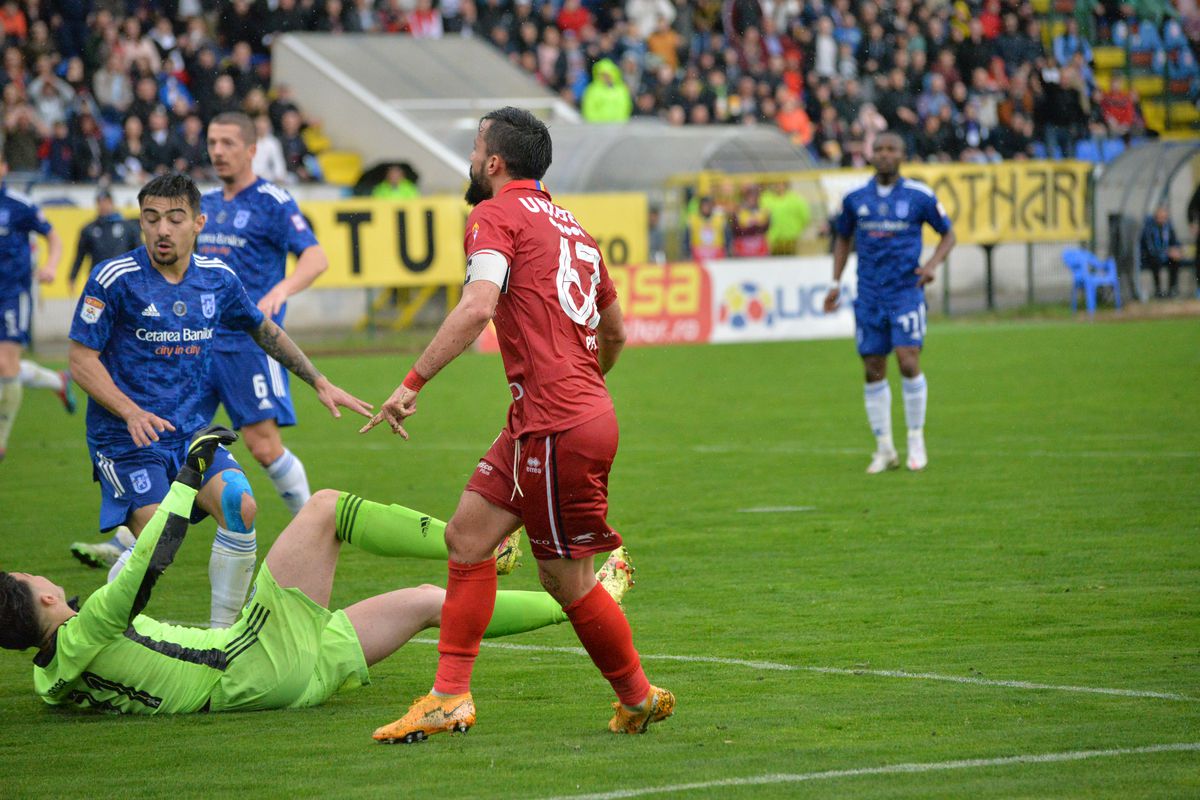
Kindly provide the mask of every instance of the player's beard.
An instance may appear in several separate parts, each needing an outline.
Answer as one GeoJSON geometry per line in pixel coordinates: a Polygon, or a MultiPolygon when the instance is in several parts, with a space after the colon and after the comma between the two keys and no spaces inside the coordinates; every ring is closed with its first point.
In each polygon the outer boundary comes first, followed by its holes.
{"type": "Polygon", "coordinates": [[[486,183],[475,175],[473,167],[469,168],[469,184],[465,194],[465,200],[469,205],[474,206],[492,197],[492,191],[490,185],[486,183]]]}
{"type": "Polygon", "coordinates": [[[179,250],[173,246],[169,254],[165,256],[161,255],[156,245],[154,248],[150,249],[151,258],[155,265],[162,267],[171,267],[178,263],[179,259],[179,250]]]}

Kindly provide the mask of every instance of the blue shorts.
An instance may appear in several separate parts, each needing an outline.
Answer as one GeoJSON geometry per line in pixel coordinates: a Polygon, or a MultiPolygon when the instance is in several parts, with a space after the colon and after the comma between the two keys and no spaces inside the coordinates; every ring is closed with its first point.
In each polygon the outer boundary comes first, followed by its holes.
{"type": "Polygon", "coordinates": [[[0,295],[0,341],[14,342],[22,346],[29,345],[29,331],[31,312],[31,299],[29,291],[22,290],[16,293],[5,295],[0,295]]]}
{"type": "MultiPolygon", "coordinates": [[[[189,441],[184,441],[176,445],[163,446],[157,443],[110,459],[97,449],[89,446],[93,463],[93,478],[101,486],[100,530],[106,532],[127,522],[128,517],[135,509],[160,503],[167,495],[171,483],[185,462],[189,441]]],[[[212,465],[206,472],[205,482],[227,469],[242,470],[233,457],[224,447],[218,447],[212,465]]],[[[198,505],[194,507],[191,522],[198,522],[208,516],[198,505]]]]}
{"type": "Polygon", "coordinates": [[[922,347],[926,332],[926,307],[923,289],[913,289],[881,299],[866,299],[860,296],[854,302],[858,354],[862,356],[873,355],[887,355],[896,347],[922,347]]]}
{"type": "Polygon", "coordinates": [[[228,414],[235,429],[270,419],[274,419],[279,427],[294,426],[296,419],[289,388],[289,374],[280,364],[260,350],[249,352],[216,352],[212,362],[212,379],[218,398],[228,414]]]}

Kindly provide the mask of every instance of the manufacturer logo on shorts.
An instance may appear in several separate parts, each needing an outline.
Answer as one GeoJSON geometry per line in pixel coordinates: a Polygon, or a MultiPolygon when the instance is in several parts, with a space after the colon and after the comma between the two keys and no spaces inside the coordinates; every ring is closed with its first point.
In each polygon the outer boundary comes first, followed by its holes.
{"type": "Polygon", "coordinates": [[[161,316],[160,315],[154,303],[150,303],[140,314],[145,317],[158,318],[161,316]]]}
{"type": "Polygon", "coordinates": [[[206,293],[200,295],[201,303],[201,308],[203,315],[206,319],[211,319],[215,314],[215,295],[212,293],[206,293]]]}
{"type": "Polygon", "coordinates": [[[263,398],[258,405],[258,410],[268,410],[273,408],[273,406],[269,399],[263,398]]]}
{"type": "Polygon", "coordinates": [[[542,464],[539,459],[535,457],[532,457],[527,460],[526,471],[533,474],[542,474],[542,464]]]}
{"type": "Polygon", "coordinates": [[[133,492],[139,495],[149,492],[151,485],[151,480],[146,469],[142,469],[131,473],[129,476],[133,492]]]}

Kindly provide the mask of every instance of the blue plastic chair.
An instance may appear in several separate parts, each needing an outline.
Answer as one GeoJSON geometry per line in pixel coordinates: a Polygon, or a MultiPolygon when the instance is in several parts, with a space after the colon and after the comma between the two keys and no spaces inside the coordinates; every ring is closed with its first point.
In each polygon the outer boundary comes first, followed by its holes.
{"type": "Polygon", "coordinates": [[[1119,281],[1115,260],[1111,258],[1102,260],[1087,250],[1079,249],[1067,249],[1062,255],[1065,266],[1071,271],[1073,279],[1071,294],[1071,313],[1077,312],[1077,297],[1080,290],[1084,290],[1087,313],[1091,316],[1095,314],[1097,289],[1106,285],[1112,288],[1116,308],[1121,309],[1119,281]]]}

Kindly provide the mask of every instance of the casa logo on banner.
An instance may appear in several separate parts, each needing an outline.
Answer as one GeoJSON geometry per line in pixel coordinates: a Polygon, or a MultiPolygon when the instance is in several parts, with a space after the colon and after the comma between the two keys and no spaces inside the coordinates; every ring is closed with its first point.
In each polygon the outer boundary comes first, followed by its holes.
{"type": "Polygon", "coordinates": [[[638,345],[708,342],[712,331],[711,304],[712,289],[708,273],[700,264],[687,262],[661,265],[653,264],[610,268],[610,274],[618,293],[624,316],[628,343],[638,345]]]}

